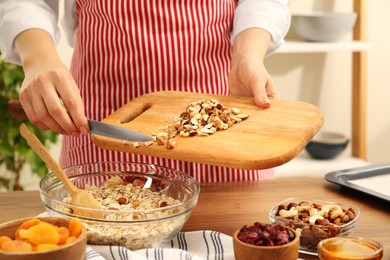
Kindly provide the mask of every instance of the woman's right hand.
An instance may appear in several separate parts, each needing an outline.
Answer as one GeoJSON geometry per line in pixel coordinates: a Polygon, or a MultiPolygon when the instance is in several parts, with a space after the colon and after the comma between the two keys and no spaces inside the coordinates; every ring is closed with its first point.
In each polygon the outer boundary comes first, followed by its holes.
{"type": "Polygon", "coordinates": [[[15,41],[15,45],[21,57],[25,74],[25,78],[21,88],[19,98],[25,112],[30,121],[36,126],[41,129],[46,130],[50,129],[58,133],[76,136],[80,134],[88,134],[89,130],[87,118],[84,113],[84,106],[77,86],[71,74],[67,68],[60,60],[57,54],[50,35],[46,32],[39,29],[30,29],[20,34],[15,41]]]}

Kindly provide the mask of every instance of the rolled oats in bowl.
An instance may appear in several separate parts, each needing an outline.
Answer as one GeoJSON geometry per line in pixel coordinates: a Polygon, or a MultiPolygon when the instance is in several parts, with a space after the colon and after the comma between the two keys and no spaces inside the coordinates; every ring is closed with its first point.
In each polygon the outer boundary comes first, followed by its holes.
{"type": "Polygon", "coordinates": [[[199,184],[190,176],[173,169],[147,164],[119,162],[107,162],[103,163],[88,164],[70,167],[64,169],[71,180],[76,186],[89,192],[101,203],[101,209],[87,209],[101,214],[92,214],[99,217],[87,217],[74,214],[84,208],[72,205],[70,196],[67,190],[53,173],[49,173],[40,181],[40,191],[41,199],[49,215],[58,215],[70,218],[77,216],[87,228],[88,238],[88,243],[98,245],[121,245],[133,250],[151,247],[157,247],[169,241],[179,232],[190,215],[197,202],[200,189],[199,184]]]}

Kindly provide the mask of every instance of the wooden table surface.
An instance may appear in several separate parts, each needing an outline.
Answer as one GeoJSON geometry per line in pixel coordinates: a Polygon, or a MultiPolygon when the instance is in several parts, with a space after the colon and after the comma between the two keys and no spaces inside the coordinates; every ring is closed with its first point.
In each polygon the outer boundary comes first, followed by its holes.
{"type": "MultiPolygon", "coordinates": [[[[359,207],[361,211],[361,215],[355,231],[353,235],[375,239],[384,245],[384,259],[390,259],[390,204],[367,195],[338,186],[328,182],[321,178],[287,178],[268,181],[214,183],[202,184],[198,204],[191,216],[183,228],[183,231],[208,230],[215,230],[230,235],[238,228],[246,224],[252,224],[256,221],[269,222],[268,214],[273,205],[289,197],[295,197],[333,201],[344,204],[350,204],[359,207]]],[[[27,191],[25,192],[0,192],[0,223],[16,218],[31,217],[43,212],[44,208],[40,200],[38,191],[27,191]]],[[[316,257],[300,254],[300,258],[307,259],[317,259],[316,257]]]]}

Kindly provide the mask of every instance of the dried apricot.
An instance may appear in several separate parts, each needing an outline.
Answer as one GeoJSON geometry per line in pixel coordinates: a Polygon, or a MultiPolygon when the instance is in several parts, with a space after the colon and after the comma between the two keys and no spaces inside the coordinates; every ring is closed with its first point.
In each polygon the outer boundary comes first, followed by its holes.
{"type": "Polygon", "coordinates": [[[40,244],[36,246],[35,251],[45,251],[57,249],[60,246],[56,244],[40,244]]]}
{"type": "Polygon", "coordinates": [[[15,233],[15,237],[18,238],[19,238],[19,231],[22,229],[27,229],[31,227],[40,223],[41,222],[40,219],[34,218],[27,220],[22,223],[18,228],[15,233]]]}
{"type": "Polygon", "coordinates": [[[19,240],[12,240],[2,243],[2,244],[0,249],[7,252],[32,252],[32,245],[26,242],[19,240]]]}
{"type": "Polygon", "coordinates": [[[40,223],[41,221],[42,220],[35,218],[31,218],[33,219],[30,219],[26,221],[25,221],[20,225],[19,229],[27,229],[31,227],[40,223]]]}
{"type": "Polygon", "coordinates": [[[65,244],[69,244],[75,241],[76,241],[77,237],[71,236],[69,237],[68,237],[65,243],[65,244]]]}
{"type": "Polygon", "coordinates": [[[56,226],[56,225],[36,218],[32,218],[23,222],[17,229],[15,232],[15,239],[4,235],[0,237],[0,251],[17,252],[46,251],[55,249],[63,245],[74,242],[81,234],[83,228],[81,222],[78,218],[74,218],[69,222],[69,226],[56,226]]]}
{"type": "Polygon", "coordinates": [[[70,237],[70,230],[66,227],[59,227],[57,230],[57,231],[59,235],[60,239],[58,243],[59,244],[61,245],[66,243],[67,238],[70,237]]]}
{"type": "Polygon", "coordinates": [[[25,239],[36,245],[41,244],[56,244],[59,242],[60,238],[56,228],[52,225],[44,222],[42,222],[38,224],[34,226],[33,226],[26,230],[20,230],[19,233],[20,238],[25,239]]]}
{"type": "Polygon", "coordinates": [[[0,247],[1,249],[1,245],[5,242],[7,241],[11,241],[12,239],[10,237],[6,236],[0,236],[0,247]]]}
{"type": "Polygon", "coordinates": [[[79,237],[82,232],[82,226],[81,222],[78,218],[74,218],[70,221],[69,225],[70,235],[75,237],[79,237]]]}

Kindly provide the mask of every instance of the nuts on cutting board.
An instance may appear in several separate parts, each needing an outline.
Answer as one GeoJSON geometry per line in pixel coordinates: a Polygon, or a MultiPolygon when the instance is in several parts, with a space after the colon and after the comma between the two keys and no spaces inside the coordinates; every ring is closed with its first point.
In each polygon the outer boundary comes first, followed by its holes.
{"type": "Polygon", "coordinates": [[[208,136],[215,133],[220,130],[225,130],[237,123],[248,118],[248,114],[241,113],[239,109],[234,107],[230,109],[227,108],[216,99],[211,99],[207,100],[200,100],[189,105],[184,112],[182,112],[177,120],[171,124],[162,127],[156,130],[153,136],[155,136],[157,145],[165,145],[167,149],[173,149],[177,143],[172,139],[178,135],[182,137],[203,136],[208,136]]]}

